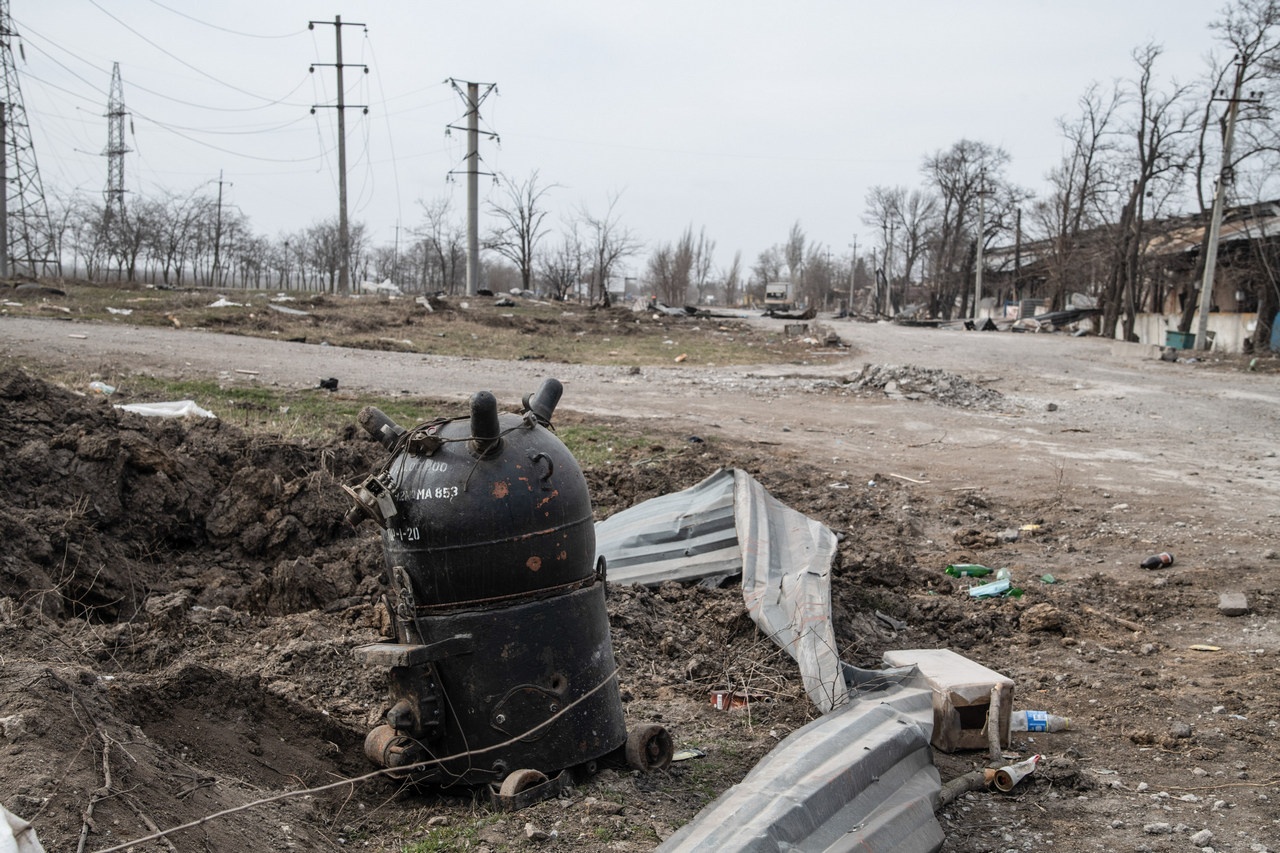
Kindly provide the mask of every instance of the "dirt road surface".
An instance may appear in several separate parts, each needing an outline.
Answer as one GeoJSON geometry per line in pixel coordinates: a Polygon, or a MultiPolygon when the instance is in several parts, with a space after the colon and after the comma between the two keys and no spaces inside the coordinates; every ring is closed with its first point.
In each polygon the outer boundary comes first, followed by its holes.
{"type": "MultiPolygon", "coordinates": [[[[850,662],[868,666],[884,648],[949,646],[1016,679],[1016,707],[1041,708],[1072,717],[1072,731],[1018,740],[1023,751],[1049,755],[1045,771],[1012,798],[972,793],[942,813],[948,850],[998,851],[1036,849],[1276,851],[1280,830],[1280,597],[1280,378],[1271,359],[1251,370],[1247,359],[1162,362],[1152,348],[1062,335],[958,332],[827,320],[849,347],[793,365],[747,368],[684,364],[640,369],[440,357],[358,350],[177,330],[0,318],[0,349],[6,366],[74,366],[305,388],[331,376],[345,389],[458,400],[484,388],[509,405],[552,375],[566,384],[560,408],[588,420],[634,421],[660,435],[713,438],[732,449],[699,464],[747,464],[771,491],[843,534],[835,619],[850,662]],[[1021,601],[979,602],[939,573],[949,561],[1011,567],[1028,591],[1021,601]],[[1223,592],[1244,592],[1251,609],[1243,616],[1225,616],[1217,606],[1223,592]],[[909,629],[889,633],[866,615],[872,604],[908,621],[909,629]],[[1160,550],[1176,554],[1173,567],[1147,572],[1137,564],[1160,550]]],[[[734,779],[720,779],[696,798],[687,793],[691,770],[655,792],[608,779],[586,796],[632,798],[652,819],[620,809],[609,823],[579,832],[571,806],[536,806],[529,820],[565,827],[548,841],[528,842],[520,818],[491,822],[457,848],[646,850],[734,779]]],[[[663,711],[681,743],[715,725],[693,662],[658,649],[669,626],[645,627],[628,605],[679,623],[699,591],[623,595],[616,625],[620,661],[664,656],[671,677],[633,683],[636,707],[663,711]]],[[[984,755],[937,756],[945,780],[982,763],[984,755]]],[[[671,480],[649,489],[682,488],[698,464],[643,475],[671,480]]],[[[367,849],[400,849],[414,833],[369,834],[367,849]]],[[[319,850],[346,830],[328,811],[332,824],[312,829],[319,850]]],[[[38,805],[39,792],[8,784],[0,799],[38,805]]],[[[756,725],[741,770],[773,742],[756,725]]],[[[626,468],[590,480],[621,492],[626,468]]],[[[139,722],[158,741],[177,734],[139,722]]],[[[772,734],[800,722],[782,714],[772,734]]],[[[177,701],[194,720],[199,709],[177,701]]]]}
{"type": "Polygon", "coordinates": [[[484,387],[502,400],[516,400],[549,374],[565,383],[564,407],[589,415],[636,418],[695,433],[713,430],[728,437],[779,443],[832,470],[897,466],[908,475],[1016,491],[1061,480],[1108,489],[1118,500],[1140,495],[1192,517],[1202,512],[1242,519],[1280,503],[1274,452],[1280,432],[1280,392],[1275,374],[1158,361],[1151,347],[1053,335],[949,332],[884,324],[831,324],[851,346],[849,354],[818,364],[723,369],[695,366],[646,369],[634,376],[623,369],[585,365],[503,362],[357,350],[159,328],[71,326],[65,323],[9,319],[0,324],[0,351],[16,362],[26,356],[63,364],[105,363],[168,376],[222,376],[228,380],[312,388],[320,377],[337,377],[343,388],[461,399],[484,387]],[[948,371],[1003,394],[1009,405],[994,411],[920,405],[929,399],[852,400],[832,384],[856,375],[864,364],[907,365],[948,371]],[[253,378],[233,372],[238,369],[257,371],[253,378]]]}

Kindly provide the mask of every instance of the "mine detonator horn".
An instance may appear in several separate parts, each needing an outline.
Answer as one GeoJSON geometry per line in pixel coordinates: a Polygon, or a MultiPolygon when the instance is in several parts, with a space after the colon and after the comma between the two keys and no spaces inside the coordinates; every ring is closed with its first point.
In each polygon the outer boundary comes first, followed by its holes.
{"type": "Polygon", "coordinates": [[[490,391],[480,391],[471,396],[471,446],[474,452],[483,457],[496,454],[501,448],[501,428],[499,419],[497,399],[490,391]]]}
{"type": "Polygon", "coordinates": [[[389,451],[393,450],[402,437],[407,433],[406,429],[400,426],[378,408],[373,406],[367,406],[357,415],[357,422],[364,430],[376,439],[389,451]]]}
{"type": "Polygon", "coordinates": [[[525,411],[530,412],[544,425],[549,425],[555,409],[563,393],[563,384],[555,378],[546,378],[535,394],[527,394],[523,399],[523,404],[525,411]]]}

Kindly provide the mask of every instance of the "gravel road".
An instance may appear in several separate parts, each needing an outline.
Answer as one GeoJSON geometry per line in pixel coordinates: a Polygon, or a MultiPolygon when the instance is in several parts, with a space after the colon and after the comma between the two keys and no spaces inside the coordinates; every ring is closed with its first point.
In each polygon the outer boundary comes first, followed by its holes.
{"type": "Polygon", "coordinates": [[[341,348],[175,329],[0,317],[0,351],[9,362],[37,361],[89,369],[129,371],[301,388],[315,386],[321,377],[338,377],[341,389],[462,400],[478,389],[492,390],[504,404],[514,404],[548,375],[566,385],[561,407],[593,417],[646,419],[691,434],[724,436],[776,445],[828,468],[835,479],[874,460],[885,472],[1011,491],[1050,488],[1068,478],[1076,485],[1092,484],[1123,500],[1125,495],[1155,495],[1189,509],[1232,517],[1275,518],[1280,501],[1276,436],[1280,434],[1280,391],[1275,373],[1248,373],[1239,362],[1162,363],[1151,347],[1060,335],[965,332],[830,321],[850,347],[822,363],[750,367],[674,366],[632,372],[625,368],[432,356],[341,348]],[[846,383],[867,364],[942,369],[1005,396],[1000,408],[945,406],[925,393],[921,399],[852,393],[846,383]]]}

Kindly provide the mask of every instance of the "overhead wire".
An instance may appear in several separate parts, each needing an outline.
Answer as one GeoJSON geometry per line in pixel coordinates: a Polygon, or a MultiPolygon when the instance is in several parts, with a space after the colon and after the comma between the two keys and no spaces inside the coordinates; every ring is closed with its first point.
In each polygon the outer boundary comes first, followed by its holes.
{"type": "MultiPolygon", "coordinates": [[[[363,137],[362,142],[362,150],[356,160],[357,165],[363,165],[363,181],[356,197],[355,212],[361,212],[372,204],[376,188],[375,176],[372,168],[371,145],[371,122],[367,120],[368,106],[369,102],[368,93],[369,64],[361,62],[366,70],[356,88],[364,88],[365,116],[366,120],[362,122],[363,137]]],[[[361,61],[366,59],[365,53],[368,46],[368,31],[366,27],[363,33],[365,37],[361,45],[361,61]]]]}
{"type": "MultiPolygon", "coordinates": [[[[293,96],[308,81],[305,75],[289,92],[274,101],[249,107],[220,107],[194,102],[163,93],[139,84],[130,82],[131,87],[172,102],[204,110],[219,112],[247,112],[261,110],[278,105],[297,106],[297,104],[289,104],[287,99],[293,96]]],[[[54,41],[23,24],[24,33],[35,35],[39,39],[60,50],[102,74],[109,76],[110,72],[58,44],[54,41]]],[[[90,86],[95,86],[81,77],[37,44],[27,39],[33,48],[90,86]]]]}
{"type": "Polygon", "coordinates": [[[275,35],[256,34],[235,30],[205,21],[161,3],[157,0],[148,0],[154,5],[181,17],[210,28],[231,34],[248,38],[272,40],[289,38],[301,34],[304,30],[275,35]]]}
{"type": "MultiPolygon", "coordinates": [[[[394,188],[396,200],[396,220],[398,224],[403,216],[403,206],[400,191],[400,177],[394,143],[394,139],[388,114],[385,106],[388,100],[382,87],[381,73],[377,77],[377,83],[381,100],[383,107],[382,114],[387,133],[388,146],[390,153],[394,188]]],[[[378,67],[373,45],[366,29],[364,42],[367,46],[373,66],[378,67]]],[[[427,87],[418,91],[425,91],[433,87],[427,87]]],[[[372,169],[372,160],[369,167],[372,169]]]]}
{"type": "MultiPolygon", "coordinates": [[[[268,103],[278,103],[278,100],[252,92],[234,85],[189,63],[150,39],[135,29],[118,17],[105,9],[95,0],[87,0],[90,4],[148,44],[191,70],[212,81],[232,90],[268,103]]],[[[299,103],[292,106],[301,106],[299,103]]]]}

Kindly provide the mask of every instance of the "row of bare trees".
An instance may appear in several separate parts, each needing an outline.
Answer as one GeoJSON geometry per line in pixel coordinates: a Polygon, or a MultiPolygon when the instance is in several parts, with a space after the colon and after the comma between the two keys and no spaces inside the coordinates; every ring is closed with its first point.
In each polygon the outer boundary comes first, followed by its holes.
{"type": "MultiPolygon", "coordinates": [[[[1218,44],[1205,80],[1197,85],[1162,80],[1159,73],[1160,47],[1151,43],[1134,50],[1132,78],[1108,86],[1091,84],[1078,101],[1079,114],[1059,120],[1065,155],[1047,176],[1048,192],[1040,199],[1007,179],[1008,153],[987,143],[966,139],[922,159],[920,187],[876,186],[868,193],[863,221],[876,233],[876,267],[885,271],[887,292],[901,296],[913,286],[927,287],[927,311],[938,318],[970,316],[977,250],[1001,248],[1004,263],[1012,253],[1014,269],[1007,297],[1030,296],[1017,272],[1019,263],[1035,263],[1038,292],[1057,310],[1074,291],[1092,296],[1103,310],[1101,333],[1133,339],[1136,313],[1163,310],[1173,296],[1181,302],[1184,332],[1194,313],[1205,251],[1194,271],[1173,267],[1146,249],[1161,222],[1188,210],[1206,221],[1217,175],[1226,175],[1228,205],[1245,206],[1271,198],[1277,189],[1271,180],[1280,168],[1280,130],[1265,105],[1280,96],[1280,2],[1276,0],[1235,0],[1212,26],[1218,44]],[[1222,164],[1226,102],[1237,89],[1242,100],[1231,163],[1222,164]]],[[[1258,303],[1259,322],[1254,343],[1266,342],[1280,292],[1275,274],[1252,275],[1245,283],[1258,303]]],[[[1257,269],[1274,270],[1276,259],[1262,258],[1257,269]]],[[[797,268],[788,263],[793,280],[797,268]]]]}
{"type": "MultiPolygon", "coordinates": [[[[736,251],[727,267],[716,267],[716,240],[690,222],[674,241],[645,243],[622,222],[619,195],[609,196],[603,210],[579,206],[557,219],[551,214],[560,186],[544,182],[536,170],[523,179],[504,176],[486,211],[494,225],[484,237],[483,283],[495,290],[516,287],[561,299],[575,296],[606,303],[638,255],[640,289],[668,303],[739,302],[771,280],[789,279],[799,300],[821,307],[855,293],[870,294],[863,310],[896,313],[910,300],[935,317],[950,318],[974,314],[974,279],[980,254],[996,282],[985,292],[1002,298],[1041,297],[1060,309],[1073,292],[1092,296],[1103,309],[1102,334],[1133,337],[1136,314],[1181,301],[1184,327],[1191,322],[1200,272],[1166,268],[1146,249],[1158,225],[1177,212],[1208,213],[1217,174],[1227,175],[1229,201],[1237,206],[1265,199],[1280,165],[1280,128],[1265,105],[1280,96],[1280,0],[1233,0],[1212,26],[1218,49],[1201,84],[1177,83],[1160,76],[1161,49],[1153,43],[1134,50],[1131,79],[1086,87],[1075,114],[1058,121],[1065,149],[1061,162],[1046,175],[1047,190],[1040,198],[1009,179],[1010,153],[985,141],[966,139],[922,157],[919,186],[875,186],[867,193],[862,221],[874,234],[871,245],[836,249],[809,240],[798,220],[784,241],[762,251],[748,269],[736,251]],[[1224,99],[1238,89],[1243,97],[1231,163],[1222,164],[1224,99]]],[[[341,250],[335,221],[325,221],[270,239],[256,233],[238,208],[222,205],[206,188],[134,200],[124,211],[76,198],[59,208],[54,227],[59,257],[71,259],[74,274],[181,285],[269,287],[332,290],[337,286],[341,250]]],[[[355,281],[390,279],[405,290],[459,292],[464,284],[466,240],[462,221],[447,198],[419,202],[419,219],[394,246],[374,246],[362,225],[353,226],[349,248],[355,281]]],[[[1273,316],[1278,304],[1275,276],[1261,276],[1242,285],[1253,289],[1261,320],[1273,316]]],[[[1269,324],[1259,322],[1258,336],[1270,334],[1269,324]]]]}

